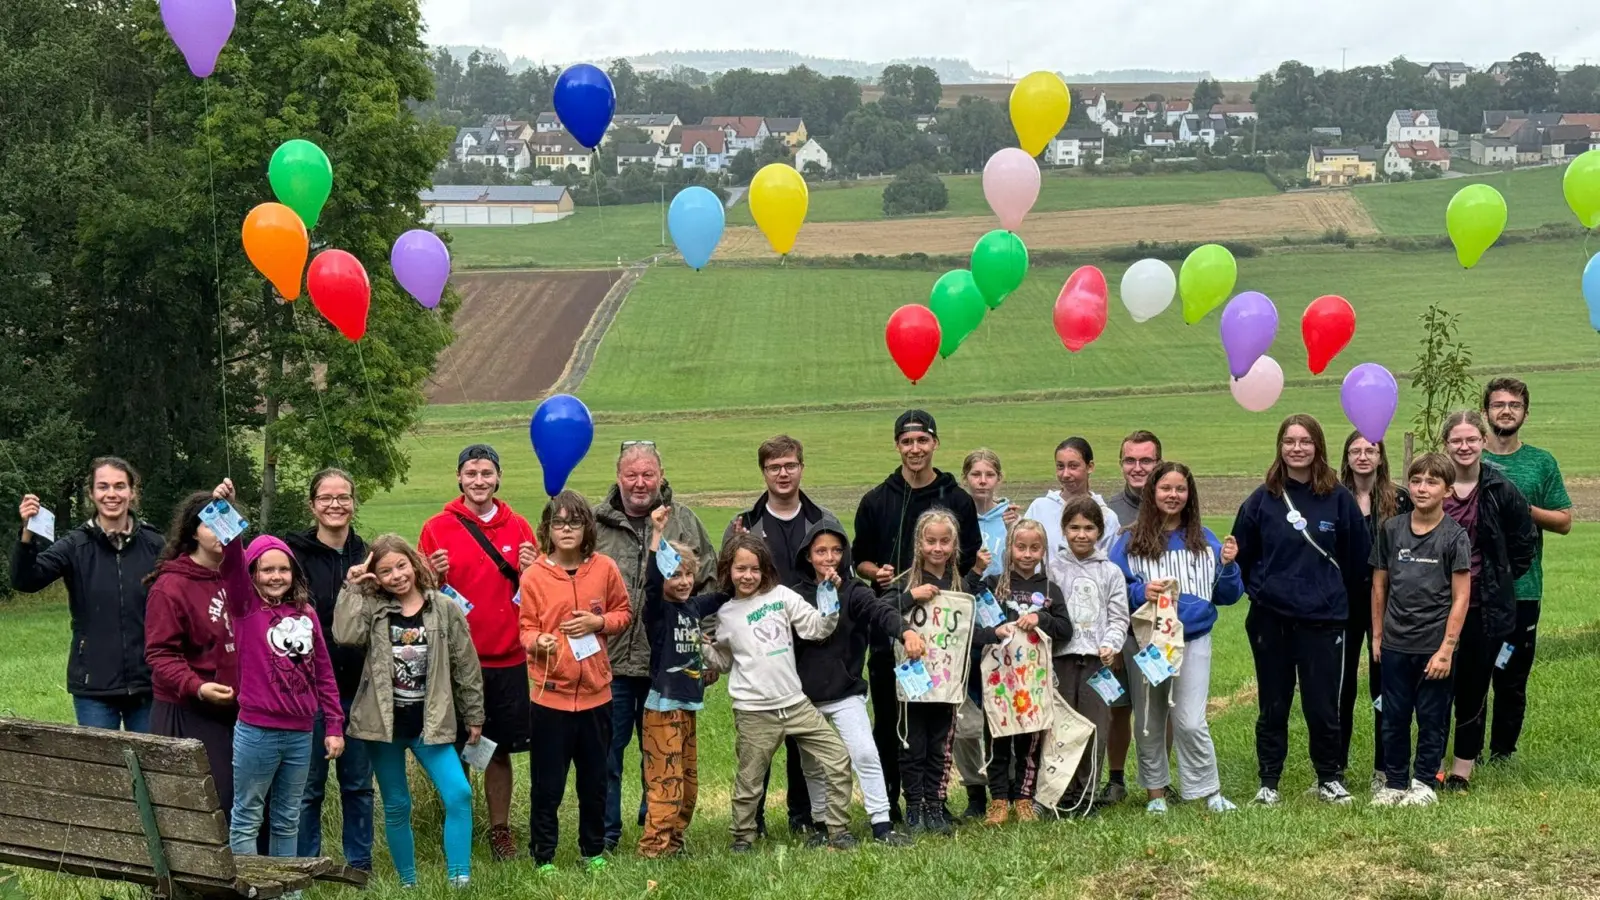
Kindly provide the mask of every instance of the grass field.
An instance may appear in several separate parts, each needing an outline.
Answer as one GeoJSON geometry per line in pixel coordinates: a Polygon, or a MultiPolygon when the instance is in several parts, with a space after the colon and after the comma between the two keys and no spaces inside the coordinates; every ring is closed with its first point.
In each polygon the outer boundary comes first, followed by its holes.
{"type": "Polygon", "coordinates": [[[619,258],[626,264],[660,252],[673,252],[670,246],[660,246],[662,209],[658,203],[601,207],[579,206],[572,215],[558,222],[534,225],[461,227],[449,231],[452,260],[456,270],[479,268],[614,266],[619,258]]]}
{"type": "MultiPolygon", "coordinates": [[[[1266,196],[1277,192],[1270,182],[1261,174],[1228,171],[1147,176],[1095,176],[1048,170],[1042,180],[1040,194],[1033,212],[1045,212],[1182,203],[1206,203],[1228,198],[1266,196]]],[[[865,221],[883,219],[882,196],[887,181],[875,180],[812,187],[807,219],[813,222],[865,221]]],[[[986,215],[990,212],[979,175],[943,175],[949,194],[949,206],[936,216],[986,215]]],[[[741,202],[729,211],[729,224],[753,224],[747,203],[741,202]]]]}
{"type": "Polygon", "coordinates": [[[1352,192],[1367,209],[1369,214],[1383,233],[1399,235],[1445,234],[1445,211],[1452,196],[1468,184],[1485,183],[1495,187],[1507,199],[1508,229],[1515,230],[1535,228],[1548,223],[1576,223],[1576,218],[1566,206],[1561,185],[1565,167],[1542,167],[1466,177],[1396,184],[1379,184],[1355,188],[1352,192]]]}

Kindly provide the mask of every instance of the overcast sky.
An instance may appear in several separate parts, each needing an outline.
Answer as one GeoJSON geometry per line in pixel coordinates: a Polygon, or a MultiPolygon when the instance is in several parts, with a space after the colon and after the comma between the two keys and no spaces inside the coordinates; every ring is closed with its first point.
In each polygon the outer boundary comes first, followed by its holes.
{"type": "Polygon", "coordinates": [[[697,0],[685,3],[636,0],[423,0],[430,44],[483,44],[548,63],[668,50],[789,49],[812,55],[873,61],[916,56],[963,57],[982,70],[1019,73],[1042,68],[1073,72],[1126,68],[1210,71],[1217,75],[1249,78],[1289,57],[1320,67],[1339,67],[1343,48],[1350,66],[1382,62],[1402,54],[1415,61],[1460,60],[1483,65],[1530,48],[1563,65],[1600,61],[1600,29],[1576,0],[1563,12],[1558,4],[1515,4],[1500,0],[1468,0],[1414,8],[1387,0],[1351,0],[1337,5],[1305,0],[1143,0],[1129,4],[1075,0],[823,0],[772,3],[753,0],[697,0]]]}

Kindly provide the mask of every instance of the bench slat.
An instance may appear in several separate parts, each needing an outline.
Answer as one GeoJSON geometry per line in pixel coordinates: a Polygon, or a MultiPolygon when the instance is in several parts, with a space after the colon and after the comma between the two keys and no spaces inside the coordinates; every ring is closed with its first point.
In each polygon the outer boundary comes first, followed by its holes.
{"type": "MultiPolygon", "coordinates": [[[[144,834],[138,808],[131,798],[117,800],[64,793],[30,786],[8,785],[0,791],[0,814],[138,835],[144,834]]],[[[225,819],[220,809],[208,813],[158,806],[155,810],[158,828],[163,838],[204,844],[227,845],[228,833],[225,819]]]]}
{"type": "MultiPolygon", "coordinates": [[[[84,877],[154,886],[158,880],[150,867],[101,860],[7,845],[0,843],[0,864],[84,877]]],[[[176,878],[180,885],[204,896],[221,898],[238,897],[242,893],[239,881],[186,877],[176,878]]],[[[258,900],[269,900],[278,894],[261,893],[258,900]]]]}
{"type": "MultiPolygon", "coordinates": [[[[74,826],[25,818],[0,815],[0,844],[140,866],[150,866],[148,849],[143,836],[74,826]]],[[[211,846],[166,840],[164,846],[170,868],[175,873],[232,881],[235,876],[235,865],[232,853],[224,844],[211,846]]]]}
{"type": "MultiPolygon", "coordinates": [[[[56,759],[41,755],[0,750],[0,782],[4,782],[116,800],[132,799],[131,775],[124,765],[104,765],[56,759]]],[[[219,803],[211,775],[147,774],[146,778],[153,805],[205,812],[217,811],[219,803]]]]}
{"type": "Polygon", "coordinates": [[[123,767],[123,747],[134,747],[144,772],[154,774],[209,775],[209,769],[202,745],[197,740],[168,738],[17,719],[0,718],[0,750],[123,767]]]}

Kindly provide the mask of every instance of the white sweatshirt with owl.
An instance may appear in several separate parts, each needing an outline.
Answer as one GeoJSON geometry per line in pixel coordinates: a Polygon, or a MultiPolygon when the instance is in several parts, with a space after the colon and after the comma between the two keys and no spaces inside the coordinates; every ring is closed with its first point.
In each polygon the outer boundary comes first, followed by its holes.
{"type": "Polygon", "coordinates": [[[824,616],[788,587],[779,586],[747,598],[736,598],[723,605],[717,615],[715,657],[732,658],[727,689],[734,709],[746,711],[773,711],[787,708],[805,699],[796,665],[793,644],[795,634],[807,641],[821,641],[831,635],[838,623],[838,615],[824,616]]]}
{"type": "Polygon", "coordinates": [[[1050,557],[1049,572],[1051,580],[1060,587],[1073,627],[1072,638],[1065,645],[1054,649],[1053,656],[1076,655],[1097,655],[1102,648],[1121,651],[1128,632],[1130,615],[1125,576],[1120,568],[1109,560],[1104,550],[1097,548],[1088,559],[1080,559],[1068,548],[1064,547],[1050,557]]]}

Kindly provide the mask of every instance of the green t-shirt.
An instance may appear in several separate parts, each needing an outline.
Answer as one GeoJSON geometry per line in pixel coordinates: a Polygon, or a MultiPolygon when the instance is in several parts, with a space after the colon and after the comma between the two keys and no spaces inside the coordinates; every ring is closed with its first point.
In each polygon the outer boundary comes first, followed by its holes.
{"type": "MultiPolygon", "coordinates": [[[[1524,443],[1512,454],[1502,456],[1485,451],[1482,458],[1498,466],[1518,488],[1531,506],[1553,511],[1567,510],[1573,505],[1565,487],[1555,458],[1547,451],[1524,443]]],[[[1535,555],[1529,571],[1515,583],[1516,596],[1520,600],[1539,601],[1542,597],[1542,549],[1543,533],[1541,529],[1535,555]]]]}

